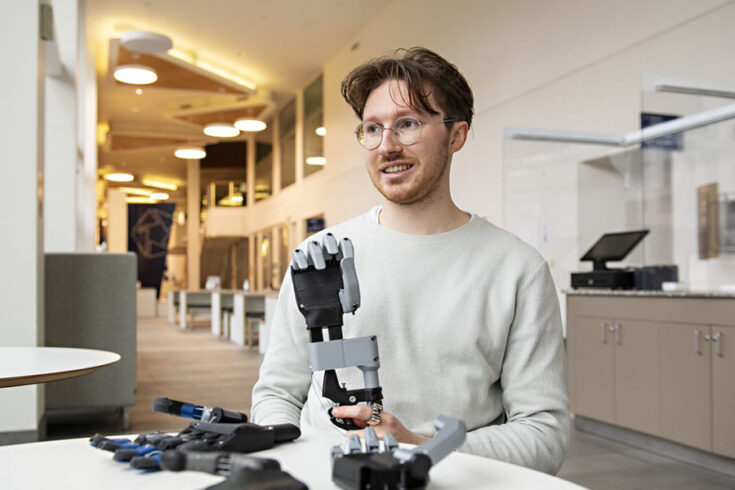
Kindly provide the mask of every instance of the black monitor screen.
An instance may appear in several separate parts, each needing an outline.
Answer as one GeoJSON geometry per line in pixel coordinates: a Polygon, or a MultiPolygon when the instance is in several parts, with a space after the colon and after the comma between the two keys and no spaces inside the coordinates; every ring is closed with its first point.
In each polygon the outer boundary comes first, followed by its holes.
{"type": "Polygon", "coordinates": [[[648,230],[633,231],[605,234],[588,250],[580,260],[583,261],[619,261],[624,259],[649,232],[648,230]]]}

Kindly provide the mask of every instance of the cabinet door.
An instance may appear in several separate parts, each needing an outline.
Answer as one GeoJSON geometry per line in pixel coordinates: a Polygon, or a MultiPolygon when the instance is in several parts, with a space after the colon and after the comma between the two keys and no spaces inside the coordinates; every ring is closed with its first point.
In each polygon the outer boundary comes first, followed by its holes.
{"type": "Polygon", "coordinates": [[[712,355],[713,421],[713,452],[735,458],[735,327],[712,326],[712,332],[711,351],[712,355]]]}
{"type": "Polygon", "coordinates": [[[661,430],[659,384],[660,378],[659,339],[659,323],[632,321],[627,320],[614,323],[615,333],[611,339],[615,345],[615,422],[624,427],[658,436],[661,430]]]}
{"type": "Polygon", "coordinates": [[[575,413],[595,419],[614,424],[613,345],[611,333],[606,331],[608,326],[613,322],[608,319],[589,317],[574,317],[574,321],[569,325],[570,349],[573,373],[573,405],[575,413]]]}
{"type": "Polygon", "coordinates": [[[660,334],[661,362],[661,436],[668,439],[711,452],[711,434],[712,428],[710,374],[710,343],[704,339],[710,332],[709,327],[691,324],[669,324],[661,325],[660,334]]]}

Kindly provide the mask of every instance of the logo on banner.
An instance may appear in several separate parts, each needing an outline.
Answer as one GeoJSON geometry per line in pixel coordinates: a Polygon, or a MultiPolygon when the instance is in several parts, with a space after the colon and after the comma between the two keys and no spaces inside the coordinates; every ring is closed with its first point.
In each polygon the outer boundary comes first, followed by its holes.
{"type": "Polygon", "coordinates": [[[133,225],[131,231],[132,237],[136,245],[137,251],[142,257],[151,259],[163,257],[167,254],[168,238],[173,215],[160,209],[149,207],[138,219],[133,225]]]}

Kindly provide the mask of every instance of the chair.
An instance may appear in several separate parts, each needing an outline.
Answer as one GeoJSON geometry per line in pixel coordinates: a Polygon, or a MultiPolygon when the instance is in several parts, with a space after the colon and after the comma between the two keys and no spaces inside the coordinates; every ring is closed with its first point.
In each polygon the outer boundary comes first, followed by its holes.
{"type": "Polygon", "coordinates": [[[246,324],[245,341],[248,348],[254,347],[258,343],[254,343],[254,339],[257,342],[259,335],[260,325],[265,323],[265,312],[246,312],[246,324]]]}

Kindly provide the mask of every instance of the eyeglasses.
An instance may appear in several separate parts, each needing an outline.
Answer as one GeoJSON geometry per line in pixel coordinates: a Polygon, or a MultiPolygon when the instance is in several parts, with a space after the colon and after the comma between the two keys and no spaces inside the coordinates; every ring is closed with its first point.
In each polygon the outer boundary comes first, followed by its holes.
{"type": "Polygon", "coordinates": [[[358,141],[362,146],[369,150],[375,149],[381,144],[385,130],[391,130],[395,139],[403,146],[409,146],[417,142],[421,135],[422,125],[439,124],[458,121],[458,119],[445,119],[441,121],[427,122],[422,122],[413,117],[405,116],[395,120],[392,127],[385,127],[378,123],[368,121],[359,124],[356,129],[355,133],[358,141]]]}

